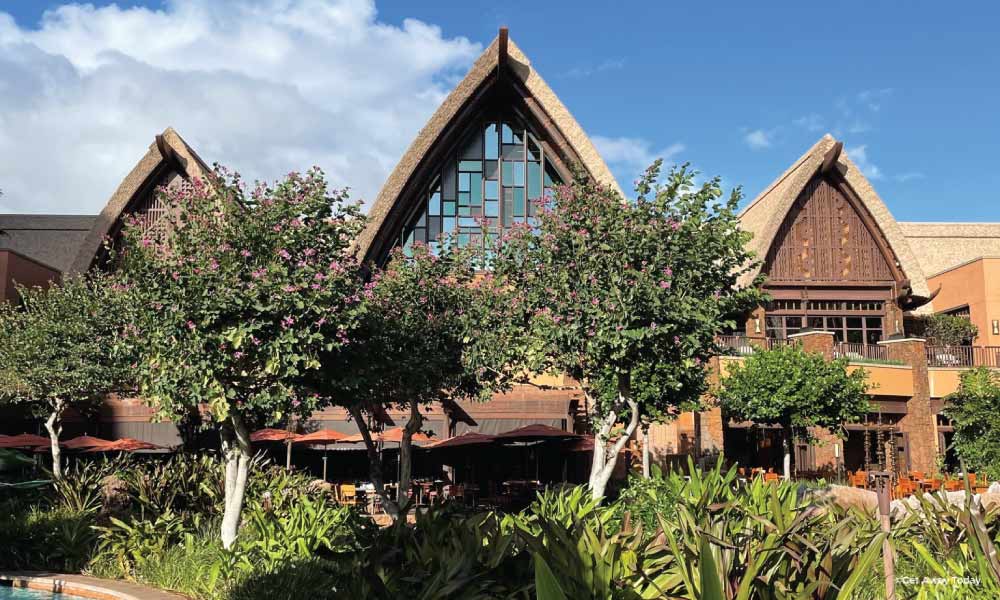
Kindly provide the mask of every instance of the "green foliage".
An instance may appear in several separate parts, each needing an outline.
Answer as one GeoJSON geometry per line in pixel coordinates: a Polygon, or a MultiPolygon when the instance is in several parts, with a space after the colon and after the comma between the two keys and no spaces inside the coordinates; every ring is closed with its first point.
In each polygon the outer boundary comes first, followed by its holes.
{"type": "Polygon", "coordinates": [[[295,383],[304,372],[319,368],[319,354],[348,343],[357,301],[356,270],[351,245],[364,221],[356,204],[347,204],[345,192],[329,192],[321,171],[313,170],[304,175],[292,174],[272,188],[261,183],[248,192],[238,178],[219,171],[209,184],[199,180],[165,191],[161,200],[168,206],[158,230],[148,232],[138,220],[126,224],[119,274],[140,310],[132,339],[143,357],[136,366],[142,394],[166,418],[179,419],[204,402],[214,421],[222,423],[235,413],[246,422],[275,422],[290,414],[306,415],[321,403],[318,397],[301,393],[295,383]]]}
{"type": "Polygon", "coordinates": [[[960,379],[959,389],[947,397],[943,413],[953,421],[954,429],[953,448],[958,456],[964,461],[967,468],[975,472],[987,474],[992,481],[1000,478],[1000,413],[997,409],[1000,404],[1000,376],[984,366],[963,372],[960,379]]]}
{"type": "Polygon", "coordinates": [[[740,363],[731,364],[717,391],[725,416],[740,421],[752,421],[759,424],[776,424],[791,430],[798,437],[808,437],[808,427],[818,427],[840,433],[843,424],[857,421],[869,411],[866,374],[861,368],[849,373],[846,368],[847,360],[828,361],[821,354],[804,352],[799,345],[786,345],[753,354],[740,363]]]}
{"type": "Polygon", "coordinates": [[[673,477],[663,478],[653,464],[654,469],[651,477],[647,478],[631,474],[627,486],[621,491],[617,502],[612,505],[614,513],[614,523],[619,527],[626,526],[626,513],[633,526],[640,527],[648,535],[653,535],[659,526],[661,518],[669,521],[674,517],[679,487],[673,477]]]}
{"type": "Polygon", "coordinates": [[[965,316],[942,314],[936,314],[924,318],[924,335],[931,345],[948,346],[970,344],[978,337],[978,327],[965,316]]]}
{"type": "Polygon", "coordinates": [[[59,507],[48,507],[36,504],[29,505],[21,499],[12,499],[0,504],[0,539],[5,546],[0,554],[0,570],[37,570],[46,569],[61,572],[72,572],[83,568],[91,557],[96,536],[91,527],[94,523],[94,512],[79,512],[59,507]]]}

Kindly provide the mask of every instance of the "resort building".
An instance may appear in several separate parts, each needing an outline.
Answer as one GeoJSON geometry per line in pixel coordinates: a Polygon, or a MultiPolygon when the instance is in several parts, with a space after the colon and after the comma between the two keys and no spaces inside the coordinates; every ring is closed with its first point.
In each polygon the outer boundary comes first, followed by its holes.
{"type": "MultiPolygon", "coordinates": [[[[720,332],[721,344],[731,350],[714,365],[718,377],[730,362],[775,344],[798,343],[831,358],[844,357],[870,374],[874,411],[865,423],[850,425],[847,441],[796,447],[797,469],[809,471],[890,463],[904,469],[932,471],[951,428],[939,414],[944,396],[955,390],[961,371],[977,365],[1000,367],[1000,223],[898,223],[866,177],[842,150],[843,144],[828,135],[821,138],[742,211],[742,226],[754,235],[750,246],[760,259],[771,301],[749,315],[741,332],[720,332]],[[937,313],[965,315],[979,327],[979,336],[966,346],[937,349],[913,335],[920,316],[937,313]],[[886,457],[886,442],[896,451],[886,457]]],[[[422,241],[433,245],[442,233],[455,233],[462,244],[484,243],[479,218],[489,218],[491,236],[518,222],[532,222],[535,201],[579,169],[597,181],[617,189],[617,182],[584,131],[503,29],[429,120],[389,176],[370,209],[370,223],[360,239],[364,260],[383,262],[392,248],[422,241]]],[[[106,264],[105,238],[114,243],[126,215],[141,215],[148,227],[157,227],[157,188],[204,176],[209,168],[174,130],[165,130],[115,191],[99,216],[0,215],[0,276],[5,300],[15,300],[12,282],[35,284],[106,264]]],[[[457,403],[428,411],[428,427],[442,437],[472,429],[492,434],[535,422],[571,431],[585,425],[586,407],[574,382],[562,377],[539,377],[535,385],[520,386],[483,404],[457,403]]],[[[780,441],[771,429],[724,421],[718,408],[652,427],[648,439],[654,458],[666,462],[678,456],[722,453],[744,464],[780,465],[780,441]]],[[[81,421],[66,426],[109,436],[127,436],[167,445],[181,441],[173,425],[149,423],[149,411],[138,399],[110,399],[95,424],[81,421]]],[[[347,431],[353,428],[345,412],[329,409],[314,417],[324,427],[347,431]]]]}

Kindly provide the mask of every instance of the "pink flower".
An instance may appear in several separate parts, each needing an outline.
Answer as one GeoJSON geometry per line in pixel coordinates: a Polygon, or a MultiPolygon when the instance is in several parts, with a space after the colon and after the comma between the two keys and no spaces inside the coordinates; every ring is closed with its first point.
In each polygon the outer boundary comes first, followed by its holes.
{"type": "Polygon", "coordinates": [[[301,403],[298,399],[293,399],[291,403],[292,406],[297,408],[301,403]]]}
{"type": "Polygon", "coordinates": [[[153,243],[151,239],[147,238],[143,238],[141,242],[142,246],[145,247],[150,247],[153,243]]]}
{"type": "Polygon", "coordinates": [[[276,232],[280,232],[282,229],[281,225],[279,224],[275,224],[272,229],[276,232]]]}
{"type": "Polygon", "coordinates": [[[659,280],[659,287],[662,289],[669,289],[671,286],[670,282],[665,280],[661,280],[660,282],[659,280]]]}
{"type": "Polygon", "coordinates": [[[672,276],[672,269],[669,267],[667,267],[662,270],[664,276],[668,277],[672,276]]]}
{"type": "Polygon", "coordinates": [[[675,345],[680,343],[680,337],[675,335],[673,338],[673,342],[675,345]]]}
{"type": "Polygon", "coordinates": [[[249,257],[253,254],[249,251],[250,250],[244,249],[239,253],[244,257],[249,257]]]}
{"type": "Polygon", "coordinates": [[[591,301],[591,303],[594,307],[595,306],[599,305],[599,301],[597,298],[593,298],[591,301]]]}
{"type": "Polygon", "coordinates": [[[180,276],[180,275],[177,271],[173,271],[171,275],[172,279],[176,281],[179,280],[180,276]]]}
{"type": "Polygon", "coordinates": [[[287,316],[282,319],[281,324],[283,329],[286,329],[290,327],[295,323],[295,319],[291,316],[287,316]]]}
{"type": "Polygon", "coordinates": [[[194,322],[190,320],[188,320],[186,324],[189,330],[194,330],[196,326],[194,322]]]}
{"type": "Polygon", "coordinates": [[[281,249],[278,251],[278,255],[282,258],[286,260],[288,260],[291,256],[289,252],[285,249],[281,249]]]}
{"type": "Polygon", "coordinates": [[[210,266],[211,270],[218,270],[219,266],[219,264],[217,260],[213,258],[210,262],[210,266]]]}
{"type": "Polygon", "coordinates": [[[316,254],[316,250],[312,248],[306,248],[303,252],[305,256],[310,257],[308,256],[312,256],[316,254]]]}
{"type": "Polygon", "coordinates": [[[284,286],[283,286],[282,290],[287,293],[292,293],[296,292],[298,288],[296,286],[290,285],[286,285],[284,286]]]}
{"type": "Polygon", "coordinates": [[[244,355],[245,354],[241,351],[237,351],[232,355],[237,359],[241,359],[244,355]]]}

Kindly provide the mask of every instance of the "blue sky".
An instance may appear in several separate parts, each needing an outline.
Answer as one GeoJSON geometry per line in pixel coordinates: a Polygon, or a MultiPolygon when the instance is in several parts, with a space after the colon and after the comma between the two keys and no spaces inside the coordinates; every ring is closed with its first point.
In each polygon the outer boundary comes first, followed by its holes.
{"type": "MultiPolygon", "coordinates": [[[[755,195],[826,131],[841,139],[899,220],[1000,221],[1000,37],[997,32],[1000,10],[994,3],[965,3],[959,8],[928,2],[862,2],[815,3],[761,2],[582,4],[578,2],[377,2],[374,12],[361,0],[345,0],[346,9],[363,15],[350,22],[376,39],[386,27],[397,37],[434,38],[425,48],[427,60],[404,56],[389,62],[415,61],[408,71],[427,69],[404,90],[377,80],[393,73],[374,58],[369,70],[348,74],[338,81],[311,80],[324,66],[321,54],[303,59],[313,75],[304,75],[299,90],[377,88],[378,93],[361,101],[393,105],[382,114],[368,114],[371,145],[356,152],[378,166],[359,174],[365,181],[353,184],[368,198],[436,103],[503,24],[598,145],[625,188],[646,160],[660,154],[691,163],[708,175],[721,175],[727,185],[742,185],[748,198],[755,195]],[[393,132],[371,132],[381,122],[393,132]],[[436,38],[407,19],[418,19],[436,38]]],[[[207,114],[202,122],[190,118],[190,110],[163,114],[208,159],[254,162],[250,171],[272,177],[289,162],[314,161],[346,179],[359,171],[348,151],[327,149],[321,141],[300,145],[289,139],[268,148],[266,133],[220,142],[228,133],[207,114]],[[263,160],[242,149],[249,143],[263,144],[272,155],[263,160]]],[[[48,35],[31,38],[45,53],[77,53],[73,43],[82,39],[106,50],[118,27],[128,28],[131,3],[119,3],[120,12],[101,16],[109,25],[99,33],[88,32],[86,11],[74,25],[42,26],[42,13],[63,3],[17,0],[0,4],[23,36],[44,29],[48,35]]],[[[107,177],[94,180],[94,197],[61,212],[98,211],[110,181],[121,178],[161,126],[152,120],[135,126],[135,145],[117,132],[108,146],[107,177]]],[[[175,15],[174,24],[222,22],[180,19],[193,0],[138,3],[164,13],[145,12],[142,28],[156,25],[155,14],[175,15]]],[[[19,187],[2,182],[13,175],[0,169],[1,206],[25,211],[25,193],[10,198],[19,187]]],[[[95,71],[94,56],[68,59],[84,81],[95,71]]],[[[346,56],[365,57],[380,53],[386,44],[360,45],[346,56]]],[[[162,74],[184,69],[156,56],[147,60],[162,74]]],[[[102,153],[99,128],[88,135],[87,152],[102,153]]],[[[310,1],[263,2],[263,10],[290,4],[309,10],[310,1]]],[[[108,131],[135,117],[110,111],[108,131]]],[[[331,123],[328,137],[355,140],[331,123]]],[[[359,120],[346,112],[338,116],[342,128],[359,120]]],[[[0,84],[13,69],[0,58],[0,84]]],[[[145,56],[125,48],[124,53],[144,64],[145,56]]],[[[214,93],[193,86],[209,104],[214,93]]],[[[261,104],[281,104],[278,91],[261,104]]],[[[302,126],[302,136],[309,137],[316,127],[302,126]]],[[[316,44],[296,34],[287,39],[316,44]]],[[[291,99],[288,112],[302,113],[291,99]]],[[[136,77],[155,77],[145,70],[136,77]]],[[[38,205],[52,211],[52,202],[38,205]]]]}

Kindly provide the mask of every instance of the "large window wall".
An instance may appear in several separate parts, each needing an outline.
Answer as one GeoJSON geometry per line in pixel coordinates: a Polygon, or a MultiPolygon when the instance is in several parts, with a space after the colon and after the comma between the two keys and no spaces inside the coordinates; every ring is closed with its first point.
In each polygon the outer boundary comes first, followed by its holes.
{"type": "Polygon", "coordinates": [[[812,300],[775,300],[765,308],[767,337],[782,339],[806,329],[829,331],[833,333],[836,342],[874,344],[883,339],[884,331],[884,314],[885,310],[884,301],[812,300]]]}
{"type": "Polygon", "coordinates": [[[416,242],[428,243],[435,251],[444,240],[451,239],[460,245],[481,244],[517,223],[533,224],[539,203],[551,194],[559,179],[547,161],[542,145],[536,135],[517,118],[490,118],[479,122],[460,145],[458,150],[438,171],[424,193],[425,198],[403,232],[400,241],[406,251],[416,242]]]}

